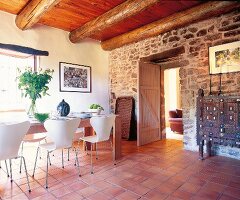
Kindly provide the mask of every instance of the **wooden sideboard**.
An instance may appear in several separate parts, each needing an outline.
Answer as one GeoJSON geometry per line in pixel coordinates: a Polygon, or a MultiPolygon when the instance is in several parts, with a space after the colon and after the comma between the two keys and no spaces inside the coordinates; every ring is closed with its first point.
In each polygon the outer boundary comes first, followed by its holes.
{"type": "Polygon", "coordinates": [[[212,155],[211,147],[215,145],[222,145],[227,146],[236,147],[240,148],[240,96],[231,96],[219,95],[213,96],[215,95],[204,96],[204,92],[201,88],[198,93],[197,102],[197,141],[199,145],[199,158],[203,160],[203,150],[204,144],[206,141],[207,157],[212,155]]]}

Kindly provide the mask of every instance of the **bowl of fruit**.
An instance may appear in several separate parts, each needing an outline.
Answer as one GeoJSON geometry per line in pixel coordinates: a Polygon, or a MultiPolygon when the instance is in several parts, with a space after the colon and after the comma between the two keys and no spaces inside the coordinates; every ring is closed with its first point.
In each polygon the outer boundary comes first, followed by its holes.
{"type": "Polygon", "coordinates": [[[102,106],[98,104],[91,104],[89,107],[88,112],[92,113],[92,115],[99,115],[102,113],[100,112],[104,110],[102,106]]]}

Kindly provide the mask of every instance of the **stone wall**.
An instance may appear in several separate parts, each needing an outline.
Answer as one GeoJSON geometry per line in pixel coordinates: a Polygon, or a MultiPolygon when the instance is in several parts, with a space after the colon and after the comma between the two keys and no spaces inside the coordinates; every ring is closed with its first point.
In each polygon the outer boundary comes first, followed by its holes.
{"type": "MultiPolygon", "coordinates": [[[[199,88],[203,88],[208,95],[209,90],[209,74],[208,47],[240,40],[240,14],[239,10],[235,10],[235,11],[218,17],[203,21],[159,35],[159,36],[151,38],[135,43],[113,50],[110,53],[109,59],[110,73],[109,78],[111,97],[111,109],[114,110],[115,101],[118,96],[129,95],[133,96],[137,101],[137,84],[139,60],[144,57],[155,54],[177,47],[184,46],[184,52],[181,59],[185,61],[180,70],[180,78],[184,128],[184,148],[190,150],[197,150],[196,137],[196,102],[197,92],[199,88]]],[[[240,94],[240,72],[236,73],[223,74],[222,79],[222,89],[223,93],[227,93],[232,95],[236,94],[240,94]]],[[[240,159],[240,151],[237,149],[221,147],[217,152],[228,156],[240,159]]],[[[212,91],[218,91],[219,87],[219,78],[217,74],[212,77],[212,91]]]]}

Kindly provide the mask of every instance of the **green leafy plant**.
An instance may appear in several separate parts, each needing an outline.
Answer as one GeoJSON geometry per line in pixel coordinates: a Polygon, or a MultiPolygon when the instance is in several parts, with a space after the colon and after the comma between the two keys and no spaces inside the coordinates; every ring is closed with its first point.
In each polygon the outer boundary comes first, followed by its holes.
{"type": "Polygon", "coordinates": [[[104,110],[102,106],[98,104],[92,104],[88,107],[91,109],[95,109],[104,110]]]}
{"type": "Polygon", "coordinates": [[[47,92],[49,89],[48,85],[52,78],[53,70],[48,69],[43,71],[40,68],[39,72],[35,72],[30,69],[26,69],[22,74],[20,70],[19,69],[19,73],[21,73],[17,78],[19,82],[18,84],[18,88],[21,89],[22,93],[22,96],[29,97],[31,100],[31,105],[28,111],[29,116],[30,115],[34,115],[34,114],[36,110],[36,100],[42,97],[42,96],[49,95],[47,92]]]}
{"type": "Polygon", "coordinates": [[[49,118],[49,114],[47,113],[35,113],[34,116],[39,122],[43,123],[49,118]]]}

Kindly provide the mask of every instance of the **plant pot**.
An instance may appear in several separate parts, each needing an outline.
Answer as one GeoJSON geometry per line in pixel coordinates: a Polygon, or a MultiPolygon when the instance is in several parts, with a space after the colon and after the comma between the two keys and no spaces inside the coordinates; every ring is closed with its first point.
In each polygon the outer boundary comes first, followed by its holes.
{"type": "Polygon", "coordinates": [[[91,112],[93,116],[94,115],[100,115],[102,110],[100,109],[88,109],[88,112],[91,112]]]}

